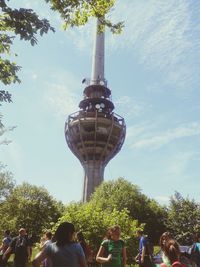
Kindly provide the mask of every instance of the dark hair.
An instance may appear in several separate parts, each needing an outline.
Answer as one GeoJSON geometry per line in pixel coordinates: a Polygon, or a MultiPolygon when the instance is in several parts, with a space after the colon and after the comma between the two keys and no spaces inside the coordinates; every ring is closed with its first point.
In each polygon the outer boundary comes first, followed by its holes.
{"type": "Polygon", "coordinates": [[[181,254],[180,251],[179,245],[176,240],[171,239],[167,241],[165,247],[165,253],[169,260],[172,265],[175,261],[179,261],[180,255],[181,254]]]}
{"type": "Polygon", "coordinates": [[[57,229],[54,236],[55,240],[56,240],[56,244],[59,246],[64,246],[66,244],[71,242],[71,238],[74,232],[75,232],[75,228],[73,224],[68,222],[64,222],[60,224],[57,229]]]}
{"type": "Polygon", "coordinates": [[[84,238],[84,236],[82,232],[83,231],[79,231],[78,233],[77,231],[77,240],[80,244],[83,250],[86,257],[87,257],[87,244],[84,238]]]}
{"type": "Polygon", "coordinates": [[[50,240],[52,238],[52,234],[51,231],[47,231],[45,234],[48,239],[50,240]]]}
{"type": "Polygon", "coordinates": [[[85,241],[84,236],[82,232],[83,231],[79,231],[78,233],[77,231],[77,239],[80,243],[80,241],[83,242],[85,241]]]}
{"type": "Polygon", "coordinates": [[[138,233],[136,234],[143,235],[144,231],[139,229],[135,232],[138,233]]]}
{"type": "Polygon", "coordinates": [[[199,242],[200,237],[200,233],[196,233],[194,237],[194,241],[197,242],[199,242]]]}
{"type": "Polygon", "coordinates": [[[10,235],[10,230],[5,230],[4,234],[6,235],[10,235]]]}

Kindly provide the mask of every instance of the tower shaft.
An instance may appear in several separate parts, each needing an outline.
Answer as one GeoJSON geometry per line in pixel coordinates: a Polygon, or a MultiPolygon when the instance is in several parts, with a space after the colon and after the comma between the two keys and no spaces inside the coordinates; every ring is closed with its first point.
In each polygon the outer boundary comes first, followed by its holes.
{"type": "Polygon", "coordinates": [[[83,194],[83,202],[85,202],[89,200],[89,198],[91,195],[100,184],[103,181],[104,173],[105,166],[102,164],[97,162],[95,165],[95,161],[92,161],[92,162],[84,164],[83,165],[84,170],[85,174],[84,175],[83,194]]]}

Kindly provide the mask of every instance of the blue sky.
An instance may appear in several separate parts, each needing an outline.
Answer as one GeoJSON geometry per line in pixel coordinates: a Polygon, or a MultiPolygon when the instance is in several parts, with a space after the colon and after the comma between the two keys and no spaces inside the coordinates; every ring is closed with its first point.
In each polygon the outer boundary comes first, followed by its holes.
{"type": "MultiPolygon", "coordinates": [[[[200,118],[199,90],[200,78],[200,20],[199,16],[200,8],[200,2],[189,0],[147,0],[118,0],[114,9],[110,16],[115,21],[124,20],[125,26],[123,33],[117,36],[106,33],[106,51],[105,74],[109,87],[112,91],[112,99],[115,105],[115,112],[125,118],[127,129],[126,139],[121,151],[106,167],[105,176],[105,181],[122,177],[139,186],[143,193],[163,204],[168,203],[169,198],[177,190],[185,197],[189,196],[200,202],[200,118]]],[[[93,37],[94,31],[94,20],[84,27],[63,31],[61,26],[62,22],[58,14],[51,12],[46,4],[41,1],[19,0],[10,0],[10,4],[18,6],[31,7],[42,17],[48,18],[56,30],[56,34],[50,33],[42,38],[38,37],[38,46],[32,47],[27,43],[16,40],[12,52],[18,54],[17,63],[23,67],[19,75],[23,83],[5,87],[13,93],[13,104],[3,104],[1,109],[4,116],[4,125],[9,126],[17,125],[14,131],[5,134],[4,138],[13,140],[8,146],[0,145],[0,159],[14,175],[17,184],[27,181],[32,184],[45,186],[55,198],[66,203],[80,200],[82,195],[83,170],[79,162],[71,152],[67,146],[64,135],[64,124],[68,115],[78,110],[78,105],[81,100],[84,87],[81,82],[84,77],[90,77],[91,71],[93,37]]]]}

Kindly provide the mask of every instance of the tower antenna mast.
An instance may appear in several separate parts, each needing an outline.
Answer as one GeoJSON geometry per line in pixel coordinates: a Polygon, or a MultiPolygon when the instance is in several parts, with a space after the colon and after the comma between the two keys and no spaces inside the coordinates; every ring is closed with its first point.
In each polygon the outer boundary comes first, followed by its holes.
{"type": "Polygon", "coordinates": [[[104,75],[104,69],[105,59],[104,61],[105,55],[105,32],[99,32],[99,29],[101,25],[101,18],[99,18],[97,19],[95,37],[93,51],[92,71],[91,78],[91,83],[89,84],[96,84],[96,85],[100,84],[104,85],[105,80],[104,75]]]}

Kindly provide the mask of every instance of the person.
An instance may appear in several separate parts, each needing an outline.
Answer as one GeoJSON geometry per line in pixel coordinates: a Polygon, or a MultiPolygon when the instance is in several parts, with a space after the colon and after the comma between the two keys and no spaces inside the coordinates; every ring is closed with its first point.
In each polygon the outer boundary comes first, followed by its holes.
{"type": "Polygon", "coordinates": [[[17,237],[13,238],[8,248],[4,254],[3,258],[5,258],[9,253],[13,252],[14,254],[14,267],[26,267],[29,259],[30,259],[31,255],[30,245],[29,244],[26,231],[25,228],[21,228],[19,231],[19,235],[17,237]]]}
{"type": "MultiPolygon", "coordinates": [[[[48,247],[48,244],[52,243],[52,235],[51,231],[47,231],[45,234],[43,239],[42,240],[40,248],[42,251],[47,245],[48,247]]],[[[51,266],[51,262],[50,259],[46,258],[42,263],[42,266],[45,267],[49,267],[51,266]]]]}
{"type": "Polygon", "coordinates": [[[200,233],[196,233],[198,234],[195,234],[194,239],[194,243],[192,244],[191,251],[191,259],[194,263],[195,261],[196,266],[199,267],[200,267],[200,233]]]}
{"type": "Polygon", "coordinates": [[[136,262],[140,263],[139,264],[139,267],[147,267],[152,266],[152,261],[151,256],[152,256],[149,250],[148,249],[148,241],[144,234],[142,230],[138,230],[136,233],[138,238],[139,238],[139,252],[135,258],[136,262]]]}
{"type": "Polygon", "coordinates": [[[52,243],[52,236],[53,236],[51,232],[52,231],[47,231],[43,237],[42,240],[40,247],[41,250],[47,246],[48,244],[52,243]]]}
{"type": "Polygon", "coordinates": [[[172,236],[170,232],[164,232],[161,236],[159,242],[160,247],[162,252],[162,260],[166,265],[170,265],[170,262],[165,252],[166,243],[173,238],[172,237],[172,236]]]}
{"type": "Polygon", "coordinates": [[[2,241],[2,243],[0,247],[0,252],[1,256],[0,261],[0,267],[4,267],[7,266],[7,262],[10,255],[11,254],[7,254],[7,257],[4,257],[4,260],[3,257],[4,254],[8,248],[10,244],[12,239],[10,235],[10,230],[6,230],[4,233],[4,237],[2,241]]]}
{"type": "Polygon", "coordinates": [[[101,244],[101,245],[97,254],[96,259],[97,262],[105,264],[105,266],[110,267],[125,267],[126,265],[126,249],[124,241],[120,238],[121,233],[121,229],[120,226],[116,225],[109,229],[106,237],[101,244]]]}
{"type": "Polygon", "coordinates": [[[52,263],[52,267],[87,267],[87,266],[84,253],[82,248],[80,244],[76,242],[74,242],[74,239],[75,229],[73,224],[68,222],[62,222],[58,227],[56,231],[54,236],[55,242],[48,244],[43,250],[38,253],[32,263],[34,267],[39,267],[41,262],[46,258],[50,259],[52,263]]]}
{"type": "Polygon", "coordinates": [[[172,245],[171,249],[175,248],[177,256],[177,261],[179,261],[179,266],[180,264],[183,266],[192,267],[192,266],[196,267],[186,253],[181,253],[180,246],[178,242],[173,239],[171,233],[167,232],[166,232],[162,234],[160,238],[160,245],[162,253],[162,260],[164,264],[164,266],[168,266],[168,267],[172,265],[169,256],[169,244],[173,244],[172,245]]]}
{"type": "Polygon", "coordinates": [[[164,247],[164,252],[169,261],[169,263],[164,262],[159,265],[162,267],[170,267],[168,266],[175,267],[186,267],[186,265],[181,263],[180,260],[181,254],[178,242],[172,239],[170,239],[166,241],[164,247]]]}
{"type": "Polygon", "coordinates": [[[76,235],[77,239],[77,240],[80,244],[84,252],[86,260],[88,264],[89,265],[87,266],[92,265],[93,261],[94,261],[93,252],[90,247],[86,242],[83,234],[82,231],[79,231],[79,233],[78,231],[76,235]]]}

